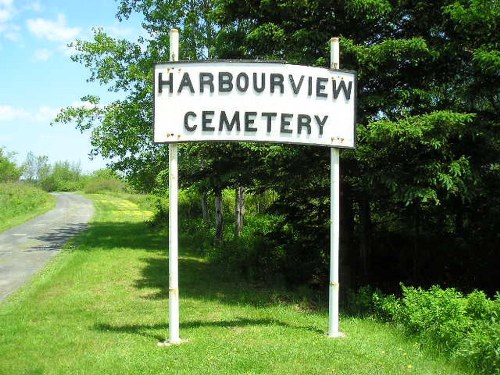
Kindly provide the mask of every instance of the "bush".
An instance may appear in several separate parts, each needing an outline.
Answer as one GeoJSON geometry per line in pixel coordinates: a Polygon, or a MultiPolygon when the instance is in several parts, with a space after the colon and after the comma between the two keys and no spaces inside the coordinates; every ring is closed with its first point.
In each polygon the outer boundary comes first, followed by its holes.
{"type": "Polygon", "coordinates": [[[117,174],[110,170],[97,170],[88,178],[84,188],[85,193],[92,194],[114,192],[112,193],[124,192],[126,189],[126,185],[120,178],[117,174]]]}
{"type": "Polygon", "coordinates": [[[281,222],[279,216],[261,214],[256,216],[247,216],[245,225],[240,238],[232,237],[232,231],[227,230],[228,237],[220,244],[211,248],[208,254],[209,259],[216,264],[218,264],[226,274],[235,274],[242,275],[247,281],[256,282],[276,282],[280,283],[282,279],[282,271],[284,256],[283,249],[275,244],[269,236],[273,228],[281,222]]]}
{"type": "Polygon", "coordinates": [[[459,360],[483,373],[490,374],[500,374],[500,297],[497,293],[496,300],[490,300],[483,292],[475,291],[466,296],[452,288],[444,289],[434,286],[427,290],[402,285],[403,297],[399,299],[393,296],[384,297],[376,293],[372,296],[377,316],[387,321],[393,321],[400,325],[410,334],[416,335],[424,342],[440,348],[449,356],[459,360]]]}
{"type": "Polygon", "coordinates": [[[83,181],[79,164],[71,164],[68,162],[56,162],[53,167],[50,168],[47,175],[42,178],[39,185],[46,191],[50,192],[55,191],[75,191],[83,189],[83,181]]]}
{"type": "Polygon", "coordinates": [[[476,291],[467,295],[467,304],[466,308],[467,314],[474,322],[470,330],[461,342],[456,351],[455,356],[464,362],[470,362],[474,364],[476,368],[484,373],[500,374],[500,296],[498,293],[495,300],[490,300],[482,291],[476,291]]]}
{"type": "Polygon", "coordinates": [[[13,160],[15,154],[6,152],[3,147],[0,147],[0,182],[13,182],[18,181],[23,171],[17,166],[13,160]]]}
{"type": "Polygon", "coordinates": [[[466,302],[461,293],[452,288],[444,290],[436,286],[431,287],[428,291],[416,288],[402,286],[404,298],[403,303],[405,313],[399,316],[400,321],[410,333],[420,334],[427,338],[432,342],[444,347],[445,350],[449,352],[454,350],[461,339],[470,327],[471,319],[465,315],[466,311],[466,302]]]}
{"type": "Polygon", "coordinates": [[[485,374],[500,374],[500,322],[496,321],[479,321],[470,330],[456,350],[455,357],[464,362],[473,364],[476,369],[485,374]]]}
{"type": "Polygon", "coordinates": [[[344,312],[351,315],[362,317],[369,316],[374,314],[374,300],[380,293],[379,291],[368,285],[369,286],[362,286],[356,291],[349,289],[346,294],[346,298],[343,299],[344,303],[342,307],[344,312]]]}

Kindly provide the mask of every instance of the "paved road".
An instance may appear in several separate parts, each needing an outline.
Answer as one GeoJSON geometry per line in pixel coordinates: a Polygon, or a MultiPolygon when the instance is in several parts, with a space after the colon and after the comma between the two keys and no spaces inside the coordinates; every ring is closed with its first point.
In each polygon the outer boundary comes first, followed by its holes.
{"type": "Polygon", "coordinates": [[[32,275],[43,267],[51,257],[55,255],[70,238],[85,229],[93,213],[93,206],[91,201],[79,195],[71,193],[54,193],[56,200],[56,208],[49,212],[19,226],[15,227],[0,234],[0,301],[26,282],[32,275]]]}

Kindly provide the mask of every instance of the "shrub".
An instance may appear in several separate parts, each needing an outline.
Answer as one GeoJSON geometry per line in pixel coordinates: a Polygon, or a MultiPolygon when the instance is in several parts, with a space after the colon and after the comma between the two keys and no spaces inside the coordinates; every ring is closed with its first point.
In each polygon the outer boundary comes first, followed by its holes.
{"type": "Polygon", "coordinates": [[[0,182],[13,182],[18,181],[23,171],[17,166],[13,160],[15,154],[6,152],[3,147],[0,147],[0,182]]]}
{"type": "Polygon", "coordinates": [[[449,356],[457,359],[485,374],[500,374],[500,297],[497,293],[496,300],[490,300],[483,292],[477,291],[471,293],[466,296],[452,288],[444,289],[434,286],[427,290],[402,285],[403,296],[399,299],[393,296],[385,296],[375,293],[373,299],[376,315],[387,321],[392,321],[400,325],[410,334],[416,335],[424,342],[440,348],[449,356]]]}
{"type": "Polygon", "coordinates": [[[344,298],[344,302],[343,311],[349,314],[362,317],[366,316],[373,315],[374,311],[374,302],[377,298],[377,296],[381,293],[370,286],[369,285],[361,287],[356,291],[350,289],[347,292],[346,298],[344,298]]]}
{"type": "Polygon", "coordinates": [[[92,194],[110,192],[125,192],[125,184],[121,181],[117,179],[95,179],[91,178],[87,183],[84,189],[84,193],[92,194]]]}
{"type": "Polygon", "coordinates": [[[402,305],[401,300],[397,298],[393,295],[385,296],[380,293],[373,293],[373,301],[375,316],[383,321],[388,322],[392,321],[399,322],[401,314],[403,309],[402,305]]]}
{"type": "Polygon", "coordinates": [[[493,321],[480,321],[475,324],[464,338],[456,350],[455,357],[465,363],[472,364],[478,370],[486,374],[500,374],[500,322],[492,320],[493,321]]]}
{"type": "Polygon", "coordinates": [[[436,286],[427,291],[417,288],[408,287],[402,286],[404,298],[403,303],[405,313],[400,316],[401,322],[410,333],[420,334],[427,338],[432,342],[444,347],[447,351],[452,351],[458,344],[460,340],[470,327],[470,319],[465,315],[466,309],[466,302],[461,293],[452,288],[444,290],[436,286]]]}
{"type": "Polygon", "coordinates": [[[89,194],[106,193],[120,193],[126,191],[126,185],[116,173],[108,169],[96,170],[92,175],[87,177],[84,188],[84,192],[89,194]]]}
{"type": "Polygon", "coordinates": [[[249,281],[268,282],[282,282],[282,268],[284,257],[284,252],[282,248],[276,245],[269,236],[273,228],[282,221],[278,216],[261,214],[256,216],[247,216],[247,220],[240,238],[232,237],[232,231],[227,230],[228,238],[219,245],[212,247],[208,255],[209,259],[220,266],[226,274],[239,274],[249,281]]]}
{"type": "Polygon", "coordinates": [[[456,351],[455,356],[459,359],[466,363],[472,363],[476,368],[484,373],[500,374],[500,294],[497,294],[495,300],[490,300],[482,291],[474,291],[467,296],[467,315],[472,319],[474,323],[471,329],[461,342],[456,351]]]}
{"type": "Polygon", "coordinates": [[[83,188],[83,181],[79,164],[72,164],[68,162],[56,162],[53,167],[51,167],[47,175],[42,178],[40,182],[42,189],[49,192],[54,191],[75,191],[83,188]]]}

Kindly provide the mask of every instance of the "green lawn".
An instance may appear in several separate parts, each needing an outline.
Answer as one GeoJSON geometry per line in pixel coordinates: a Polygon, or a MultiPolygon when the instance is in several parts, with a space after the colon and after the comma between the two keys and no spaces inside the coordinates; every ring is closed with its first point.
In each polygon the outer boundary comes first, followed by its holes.
{"type": "Polygon", "coordinates": [[[51,195],[40,189],[28,184],[20,183],[0,183],[0,232],[25,222],[51,209],[55,206],[55,199],[51,195]]]}
{"type": "Polygon", "coordinates": [[[167,239],[146,225],[143,220],[149,215],[128,200],[95,194],[96,214],[91,228],[56,258],[32,283],[0,305],[0,374],[159,374],[163,373],[254,374],[468,374],[462,370],[426,351],[391,327],[372,320],[342,317],[341,328],[348,336],[340,339],[326,338],[328,311],[309,311],[305,304],[297,303],[283,292],[255,287],[242,282],[232,282],[221,278],[205,260],[181,245],[180,270],[181,315],[181,337],[188,341],[178,346],[158,347],[157,343],[168,337],[168,282],[167,239]]]}

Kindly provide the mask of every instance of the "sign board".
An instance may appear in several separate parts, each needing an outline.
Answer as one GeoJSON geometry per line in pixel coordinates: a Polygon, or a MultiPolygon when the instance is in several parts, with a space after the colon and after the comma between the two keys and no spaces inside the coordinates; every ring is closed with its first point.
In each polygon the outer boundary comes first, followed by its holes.
{"type": "Polygon", "coordinates": [[[159,143],[171,143],[195,141],[239,141],[305,144],[347,148],[354,147],[355,131],[356,76],[353,72],[287,64],[276,62],[171,62],[155,65],[154,92],[154,142],[159,143]]]}

